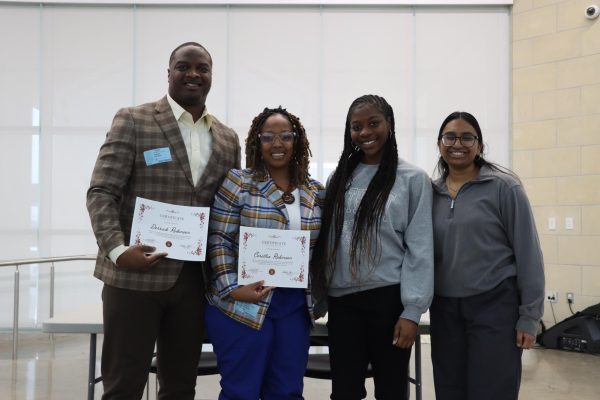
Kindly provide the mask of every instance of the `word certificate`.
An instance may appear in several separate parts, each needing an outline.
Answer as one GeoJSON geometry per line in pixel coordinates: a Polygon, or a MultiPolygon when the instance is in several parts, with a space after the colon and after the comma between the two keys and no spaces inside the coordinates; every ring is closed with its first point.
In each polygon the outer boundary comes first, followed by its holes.
{"type": "Polygon", "coordinates": [[[253,228],[240,226],[238,262],[238,284],[248,284],[264,280],[264,286],[269,286],[299,288],[307,288],[308,280],[310,232],[298,230],[286,230],[253,228]]]}
{"type": "Polygon", "coordinates": [[[206,256],[207,237],[210,208],[206,207],[195,207],[174,205],[137,197],[135,207],[131,230],[130,245],[146,245],[155,247],[156,251],[168,253],[167,258],[191,261],[204,261],[206,256]]]}

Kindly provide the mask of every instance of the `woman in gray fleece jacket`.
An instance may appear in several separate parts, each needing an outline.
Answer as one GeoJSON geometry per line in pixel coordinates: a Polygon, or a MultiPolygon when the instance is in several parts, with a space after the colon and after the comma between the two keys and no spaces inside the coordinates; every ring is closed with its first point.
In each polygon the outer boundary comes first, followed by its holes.
{"type": "Polygon", "coordinates": [[[543,262],[535,224],[528,200],[518,178],[511,172],[483,159],[484,146],[481,129],[475,117],[465,112],[454,112],[445,119],[441,126],[437,140],[440,154],[438,165],[438,179],[434,181],[433,213],[435,260],[435,296],[430,309],[431,323],[432,357],[437,400],[509,400],[518,398],[521,373],[521,350],[532,348],[543,311],[544,281],[543,262]]]}

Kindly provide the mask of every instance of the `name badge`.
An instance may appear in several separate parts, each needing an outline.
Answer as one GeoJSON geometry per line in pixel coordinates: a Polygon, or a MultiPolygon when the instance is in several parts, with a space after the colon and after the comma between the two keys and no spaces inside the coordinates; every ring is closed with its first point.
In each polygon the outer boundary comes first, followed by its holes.
{"type": "Polygon", "coordinates": [[[173,161],[172,159],[169,147],[164,147],[145,151],[144,153],[144,158],[147,166],[150,166],[156,164],[173,161]]]}
{"type": "Polygon", "coordinates": [[[257,304],[239,301],[235,301],[234,306],[234,312],[239,315],[243,316],[243,317],[251,320],[255,320],[258,314],[260,308],[257,304]]]}

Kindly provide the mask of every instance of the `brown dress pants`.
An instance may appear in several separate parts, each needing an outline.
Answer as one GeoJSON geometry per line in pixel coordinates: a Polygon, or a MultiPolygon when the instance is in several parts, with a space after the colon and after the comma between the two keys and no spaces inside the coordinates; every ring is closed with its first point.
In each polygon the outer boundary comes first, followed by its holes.
{"type": "Polygon", "coordinates": [[[129,400],[142,398],[156,342],[157,350],[160,390],[159,399],[193,400],[197,375],[197,367],[200,356],[204,334],[204,310],[205,302],[202,272],[203,263],[185,263],[175,285],[168,290],[159,292],[128,290],[105,285],[102,292],[104,324],[104,335],[101,370],[104,388],[103,400],[129,400]]]}

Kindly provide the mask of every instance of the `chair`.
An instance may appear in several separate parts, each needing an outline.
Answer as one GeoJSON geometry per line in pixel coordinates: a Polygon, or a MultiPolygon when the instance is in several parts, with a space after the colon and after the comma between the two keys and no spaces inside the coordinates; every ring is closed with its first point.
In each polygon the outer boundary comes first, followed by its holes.
{"type": "MultiPolygon", "coordinates": [[[[331,380],[331,370],[329,358],[329,353],[322,353],[316,354],[312,353],[309,354],[307,366],[304,376],[306,377],[320,379],[326,379],[331,380]]],[[[310,340],[310,347],[328,347],[328,333],[326,325],[317,322],[311,331],[310,340]]],[[[370,364],[369,363],[367,374],[369,378],[373,376],[373,372],[370,364]]]]}
{"type": "MultiPolygon", "coordinates": [[[[203,352],[197,368],[197,375],[200,376],[219,374],[217,366],[217,360],[216,356],[214,352],[203,352]]],[[[152,360],[150,369],[150,373],[157,374],[158,371],[157,358],[155,355],[152,360]]]]}

